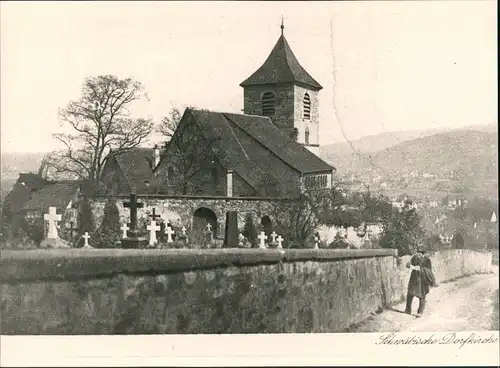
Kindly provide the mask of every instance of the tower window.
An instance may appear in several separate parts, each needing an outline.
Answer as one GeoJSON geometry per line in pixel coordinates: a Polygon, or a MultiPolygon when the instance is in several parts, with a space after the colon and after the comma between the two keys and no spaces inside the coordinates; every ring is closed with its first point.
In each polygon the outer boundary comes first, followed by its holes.
{"type": "Polygon", "coordinates": [[[262,115],[265,116],[274,116],[275,112],[275,108],[276,98],[273,92],[267,92],[263,94],[262,99],[262,115]]]}
{"type": "Polygon", "coordinates": [[[309,144],[309,137],[310,135],[309,128],[306,128],[305,131],[305,144],[309,144]]]}
{"type": "Polygon", "coordinates": [[[310,97],[308,93],[305,93],[303,100],[303,118],[307,120],[310,120],[311,112],[311,102],[310,97]]]}

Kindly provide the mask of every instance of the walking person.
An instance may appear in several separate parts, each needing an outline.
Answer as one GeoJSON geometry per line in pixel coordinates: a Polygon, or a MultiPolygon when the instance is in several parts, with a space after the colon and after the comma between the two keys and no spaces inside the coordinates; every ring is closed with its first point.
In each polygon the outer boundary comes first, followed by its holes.
{"type": "Polygon", "coordinates": [[[436,286],[435,278],[432,269],[432,263],[426,250],[423,246],[419,246],[416,254],[412,256],[410,262],[408,262],[407,267],[411,269],[411,273],[408,288],[405,313],[411,314],[412,303],[415,296],[419,299],[419,305],[416,316],[421,317],[424,311],[426,303],[426,297],[430,290],[430,287],[436,286]]]}

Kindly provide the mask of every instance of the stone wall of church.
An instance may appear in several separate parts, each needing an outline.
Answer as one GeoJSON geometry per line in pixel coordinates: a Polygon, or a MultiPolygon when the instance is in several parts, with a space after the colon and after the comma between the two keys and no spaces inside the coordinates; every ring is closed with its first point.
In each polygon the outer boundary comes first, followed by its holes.
{"type": "Polygon", "coordinates": [[[244,94],[244,113],[246,114],[262,116],[262,95],[266,92],[273,92],[276,97],[276,108],[275,116],[271,119],[275,125],[281,128],[286,128],[290,129],[294,127],[295,90],[293,85],[289,84],[285,84],[283,85],[254,85],[256,86],[245,87],[244,94]]]}
{"type": "MultiPolygon", "coordinates": [[[[175,196],[142,196],[137,200],[144,205],[138,211],[138,222],[141,229],[146,233],[146,223],[152,219],[147,217],[155,208],[155,213],[161,216],[162,220],[170,223],[175,227],[180,228],[185,227],[189,230],[193,223],[193,216],[195,211],[200,208],[206,208],[212,211],[215,215],[217,219],[217,236],[224,237],[226,214],[227,211],[238,211],[238,228],[241,232],[244,226],[245,216],[249,213],[252,217],[255,226],[259,229],[261,220],[264,216],[268,216],[273,223],[273,215],[277,206],[285,205],[290,202],[285,200],[228,198],[175,196]]],[[[90,199],[94,223],[97,228],[103,221],[105,203],[109,199],[105,197],[94,197],[90,199]]],[[[130,222],[130,212],[129,208],[124,207],[124,202],[128,202],[128,197],[124,196],[116,196],[111,198],[116,204],[119,211],[121,224],[130,222]]]]}
{"type": "Polygon", "coordinates": [[[306,144],[305,137],[305,133],[307,127],[309,130],[309,144],[314,145],[319,144],[319,105],[318,92],[309,90],[299,86],[294,86],[294,115],[295,125],[298,129],[298,142],[302,144],[306,144]],[[309,94],[311,105],[310,120],[304,119],[304,107],[303,100],[306,92],[309,94]]]}

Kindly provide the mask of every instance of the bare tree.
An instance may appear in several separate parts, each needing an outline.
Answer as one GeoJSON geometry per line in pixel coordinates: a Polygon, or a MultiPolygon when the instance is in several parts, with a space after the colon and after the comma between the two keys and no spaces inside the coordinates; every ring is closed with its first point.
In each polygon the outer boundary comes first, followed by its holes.
{"type": "Polygon", "coordinates": [[[129,78],[121,79],[111,75],[85,78],[79,101],[70,101],[66,108],[59,111],[60,120],[71,128],[72,133],[60,133],[54,134],[54,138],[63,144],[64,148],[51,154],[49,165],[53,168],[56,174],[64,173],[84,179],[89,179],[95,183],[99,182],[102,171],[107,160],[114,155],[118,155],[140,145],[152,131],[153,127],[152,121],[144,119],[134,119],[130,117],[129,105],[133,102],[147,97],[142,84],[129,78]]]}
{"type": "Polygon", "coordinates": [[[179,108],[173,107],[170,111],[169,115],[164,117],[161,121],[156,130],[165,137],[167,141],[170,141],[182,117],[182,113],[179,108]]]}

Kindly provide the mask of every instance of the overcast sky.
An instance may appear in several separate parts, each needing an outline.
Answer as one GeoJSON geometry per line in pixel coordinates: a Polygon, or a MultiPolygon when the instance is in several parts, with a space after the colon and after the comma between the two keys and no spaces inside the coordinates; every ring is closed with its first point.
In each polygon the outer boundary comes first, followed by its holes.
{"type": "Polygon", "coordinates": [[[192,105],[213,110],[239,112],[243,107],[243,89],[238,85],[262,64],[279,37],[281,16],[285,17],[285,35],[300,63],[324,88],[320,93],[321,144],[344,141],[339,129],[341,123],[349,140],[385,131],[421,129],[435,127],[456,127],[497,122],[497,48],[496,1],[449,1],[375,2],[237,2],[66,2],[1,2],[1,129],[2,151],[49,151],[55,147],[50,134],[60,130],[56,111],[78,96],[84,77],[111,73],[123,78],[132,77],[144,83],[151,100],[134,106],[134,114],[159,120],[174,106],[192,105]]]}

